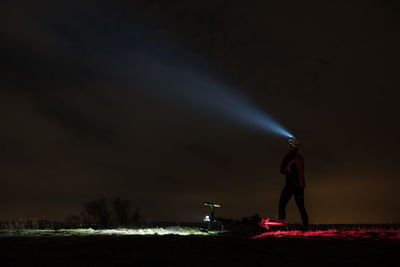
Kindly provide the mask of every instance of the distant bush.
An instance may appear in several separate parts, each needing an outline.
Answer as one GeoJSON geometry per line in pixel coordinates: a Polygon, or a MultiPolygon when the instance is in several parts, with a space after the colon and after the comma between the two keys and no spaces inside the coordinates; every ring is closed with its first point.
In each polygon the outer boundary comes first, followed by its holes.
{"type": "Polygon", "coordinates": [[[130,201],[127,199],[116,197],[111,201],[111,204],[109,204],[106,198],[103,198],[85,203],[83,209],[79,215],[71,215],[66,218],[66,224],[72,228],[81,227],[106,228],[111,227],[123,227],[134,226],[139,220],[139,209],[136,207],[133,211],[130,201]]]}
{"type": "Polygon", "coordinates": [[[85,215],[85,220],[87,220],[87,223],[93,223],[98,225],[102,227],[108,227],[110,223],[111,213],[108,208],[107,205],[106,200],[105,198],[101,198],[101,199],[89,202],[84,205],[84,210],[86,217],[85,215]]]}

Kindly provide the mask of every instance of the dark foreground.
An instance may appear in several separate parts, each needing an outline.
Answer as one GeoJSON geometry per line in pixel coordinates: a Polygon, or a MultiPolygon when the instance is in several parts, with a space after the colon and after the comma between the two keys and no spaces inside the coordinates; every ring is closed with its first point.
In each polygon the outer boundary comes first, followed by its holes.
{"type": "Polygon", "coordinates": [[[337,225],[338,226],[315,226],[313,230],[304,232],[299,230],[287,228],[264,230],[260,228],[248,227],[206,235],[196,227],[181,227],[97,230],[89,229],[29,230],[0,230],[0,266],[120,266],[124,265],[135,266],[398,266],[398,259],[400,248],[400,226],[370,226],[366,227],[337,225]]]}
{"type": "Polygon", "coordinates": [[[29,266],[33,265],[42,266],[111,266],[120,265],[143,266],[290,266],[387,266],[396,266],[400,249],[400,240],[373,240],[369,239],[347,240],[301,239],[277,238],[252,239],[212,236],[74,236],[72,237],[37,237],[33,238],[21,237],[5,237],[0,239],[1,266],[29,266]]]}

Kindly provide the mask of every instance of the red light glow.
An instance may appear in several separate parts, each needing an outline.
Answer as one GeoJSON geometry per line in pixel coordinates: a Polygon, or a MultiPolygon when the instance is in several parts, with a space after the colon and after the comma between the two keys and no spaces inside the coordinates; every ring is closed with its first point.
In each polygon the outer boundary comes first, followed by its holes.
{"type": "Polygon", "coordinates": [[[261,221],[257,224],[260,226],[268,230],[270,229],[269,225],[285,225],[284,223],[280,222],[273,222],[269,221],[269,218],[265,219],[261,219],[261,221]]]}
{"type": "Polygon", "coordinates": [[[319,239],[345,239],[350,240],[362,238],[367,239],[400,239],[400,229],[373,229],[362,228],[358,229],[341,229],[343,230],[336,229],[309,231],[290,230],[288,231],[280,231],[282,230],[266,232],[252,237],[249,239],[270,238],[296,238],[319,239]]]}

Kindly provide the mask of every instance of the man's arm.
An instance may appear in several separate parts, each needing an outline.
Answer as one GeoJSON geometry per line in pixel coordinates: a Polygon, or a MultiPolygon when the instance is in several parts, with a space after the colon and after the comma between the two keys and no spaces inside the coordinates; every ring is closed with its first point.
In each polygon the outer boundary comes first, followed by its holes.
{"type": "Polygon", "coordinates": [[[304,171],[304,161],[303,157],[299,155],[297,162],[299,177],[299,187],[301,188],[305,188],[305,184],[304,171]]]}
{"type": "Polygon", "coordinates": [[[281,163],[280,169],[280,173],[285,174],[287,174],[287,172],[286,168],[288,163],[289,163],[289,158],[287,154],[283,159],[281,163]]]}

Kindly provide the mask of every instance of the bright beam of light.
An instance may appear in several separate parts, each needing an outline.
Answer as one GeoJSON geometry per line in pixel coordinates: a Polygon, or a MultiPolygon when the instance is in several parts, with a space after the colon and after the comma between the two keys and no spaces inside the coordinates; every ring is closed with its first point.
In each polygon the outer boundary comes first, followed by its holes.
{"type": "Polygon", "coordinates": [[[173,101],[177,104],[186,106],[206,114],[210,117],[215,120],[219,118],[226,122],[235,122],[243,126],[255,128],[265,132],[269,132],[289,138],[293,136],[269,116],[261,109],[260,109],[249,99],[235,91],[229,86],[213,77],[201,74],[201,71],[196,71],[179,66],[164,63],[155,60],[152,57],[141,55],[140,66],[135,71],[140,73],[140,79],[143,84],[147,84],[148,88],[157,88],[157,95],[173,101]]]}

